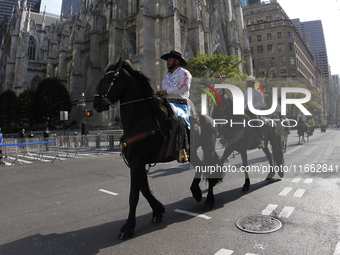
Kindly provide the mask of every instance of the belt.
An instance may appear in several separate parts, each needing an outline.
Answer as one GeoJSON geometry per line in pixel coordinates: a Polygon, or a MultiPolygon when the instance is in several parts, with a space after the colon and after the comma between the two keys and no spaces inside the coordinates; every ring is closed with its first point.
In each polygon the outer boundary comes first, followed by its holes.
{"type": "Polygon", "coordinates": [[[167,100],[171,103],[182,104],[187,105],[187,100],[185,99],[178,99],[170,98],[167,100]]]}

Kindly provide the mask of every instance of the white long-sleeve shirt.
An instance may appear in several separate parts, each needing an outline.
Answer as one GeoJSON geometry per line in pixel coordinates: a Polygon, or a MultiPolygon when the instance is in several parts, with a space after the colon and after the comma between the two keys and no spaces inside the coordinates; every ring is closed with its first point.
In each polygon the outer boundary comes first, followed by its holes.
{"type": "Polygon", "coordinates": [[[162,90],[166,90],[168,94],[164,96],[170,98],[183,99],[188,99],[190,94],[189,93],[192,77],[189,71],[181,67],[178,67],[173,73],[169,72],[164,78],[162,82],[162,90]],[[168,81],[168,75],[170,75],[175,82],[176,83],[172,84],[168,81]]]}
{"type": "MultiPolygon", "coordinates": [[[[264,98],[262,92],[254,88],[252,90],[252,95],[253,105],[255,109],[259,110],[265,105],[264,100],[264,98]]],[[[247,89],[244,93],[244,108],[247,109],[248,107],[248,87],[247,89]]]]}

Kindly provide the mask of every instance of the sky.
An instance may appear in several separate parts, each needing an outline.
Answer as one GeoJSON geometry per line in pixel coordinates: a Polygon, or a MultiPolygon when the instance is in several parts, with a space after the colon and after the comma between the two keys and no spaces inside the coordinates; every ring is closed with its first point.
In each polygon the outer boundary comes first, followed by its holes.
{"type": "MultiPolygon", "coordinates": [[[[340,43],[340,34],[339,30],[340,22],[340,0],[277,0],[290,19],[299,18],[301,22],[307,21],[318,20],[322,21],[328,56],[328,59],[332,74],[340,74],[340,51],[339,47],[340,43]]],[[[43,12],[45,5],[48,13],[60,14],[62,0],[41,0],[41,9],[43,12]]]]}

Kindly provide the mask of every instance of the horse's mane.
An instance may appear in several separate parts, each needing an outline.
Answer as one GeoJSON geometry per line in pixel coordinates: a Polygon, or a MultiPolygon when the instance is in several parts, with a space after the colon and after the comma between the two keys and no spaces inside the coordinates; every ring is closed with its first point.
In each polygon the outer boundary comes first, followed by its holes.
{"type": "MultiPolygon", "coordinates": [[[[136,82],[140,83],[142,86],[142,91],[145,93],[144,96],[152,96],[154,93],[154,91],[150,84],[150,79],[144,75],[141,71],[135,70],[132,66],[131,62],[128,60],[123,60],[121,65],[120,67],[122,68],[130,75],[134,78],[136,82]]],[[[116,64],[109,64],[105,69],[105,73],[110,72],[108,71],[113,71],[116,66],[116,64]]]]}

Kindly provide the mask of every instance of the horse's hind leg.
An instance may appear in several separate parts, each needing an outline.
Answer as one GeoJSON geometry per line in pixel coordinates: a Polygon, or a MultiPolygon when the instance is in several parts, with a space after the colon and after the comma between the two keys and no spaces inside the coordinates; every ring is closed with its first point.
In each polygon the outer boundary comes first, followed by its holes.
{"type": "Polygon", "coordinates": [[[248,170],[247,168],[248,164],[247,158],[247,154],[246,150],[243,151],[239,153],[241,153],[242,163],[245,168],[245,172],[244,170],[245,176],[245,182],[243,186],[242,191],[248,191],[250,186],[250,182],[248,170]]]}
{"type": "Polygon", "coordinates": [[[148,182],[146,170],[141,175],[141,191],[144,197],[146,198],[150,205],[153,211],[152,222],[155,223],[160,223],[162,220],[165,209],[162,203],[156,199],[152,193],[151,193],[148,182]]]}
{"type": "Polygon", "coordinates": [[[205,204],[205,210],[211,210],[214,206],[214,197],[213,188],[216,184],[218,181],[218,180],[213,178],[209,178],[208,181],[209,186],[208,188],[208,192],[205,204]]]}

